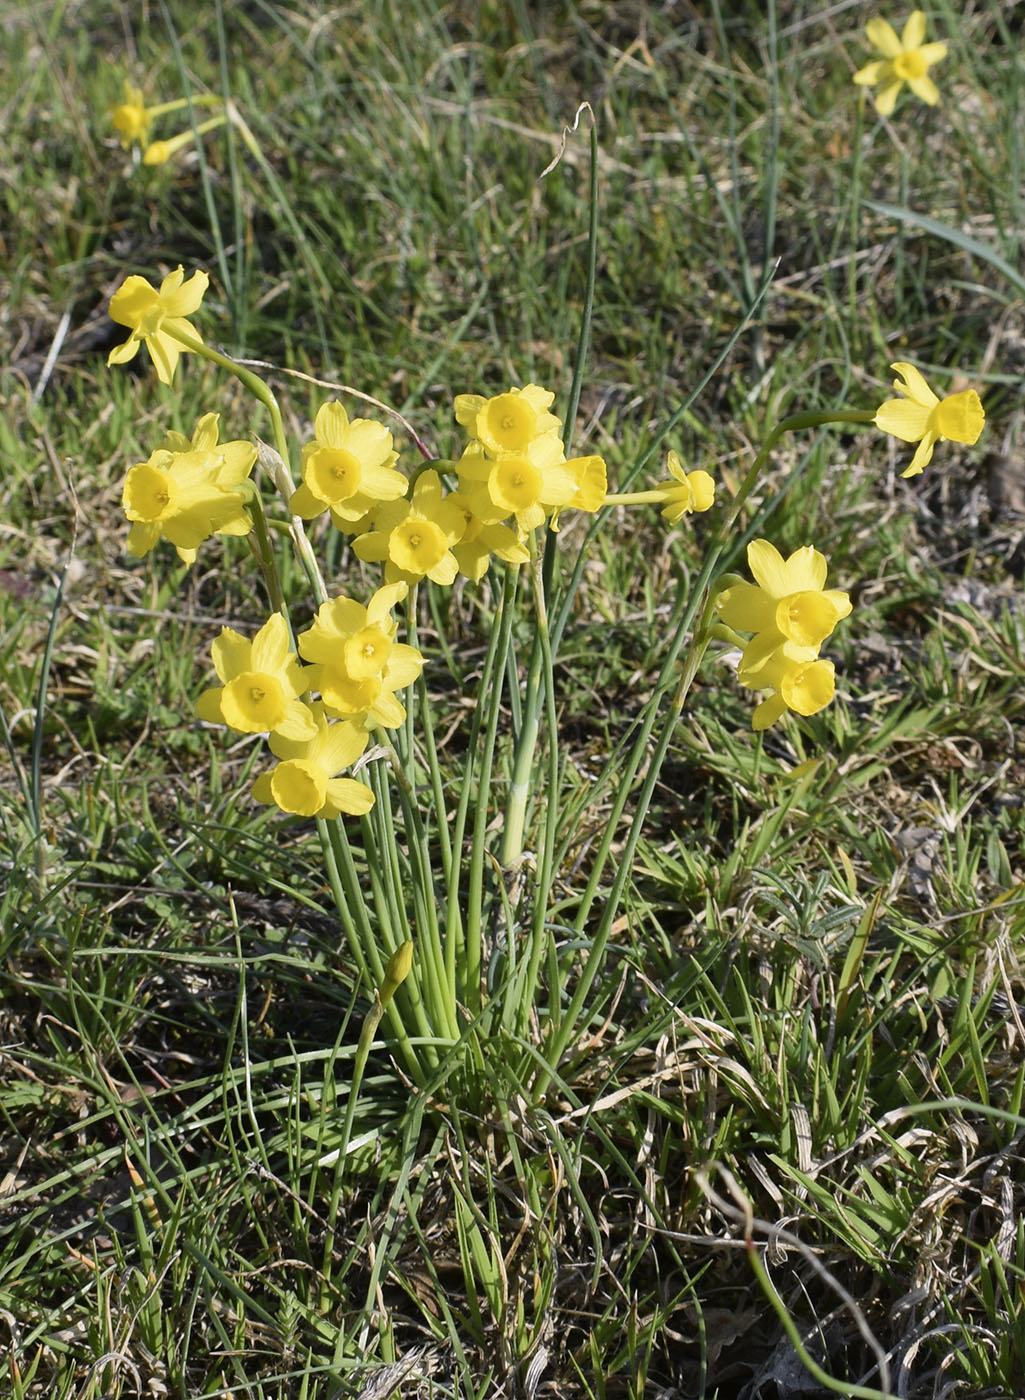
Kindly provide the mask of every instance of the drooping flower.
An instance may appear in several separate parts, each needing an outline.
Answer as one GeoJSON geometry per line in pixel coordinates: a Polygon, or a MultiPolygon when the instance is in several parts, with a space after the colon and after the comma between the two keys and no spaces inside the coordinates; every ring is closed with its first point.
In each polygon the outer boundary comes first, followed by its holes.
{"type": "Polygon", "coordinates": [[[118,133],[122,147],[126,150],[134,144],[142,144],[147,138],[153,115],[145,106],[142,91],[125,78],[123,84],[123,101],[110,107],[108,114],[111,121],[118,133]]]}
{"type": "Polygon", "coordinates": [[[761,670],[757,678],[741,679],[741,684],[753,689],[772,688],[772,694],[758,704],[752,716],[752,728],[757,731],[768,728],[789,710],[804,716],[815,714],[831,702],[835,693],[835,675],[833,662],[815,657],[804,660],[795,660],[786,655],[786,648],[780,648],[761,670]]]}
{"type": "Polygon", "coordinates": [[[200,342],[202,337],[186,318],[198,311],[209,282],[209,275],[198,269],[186,283],[181,265],[164,278],[158,290],[140,276],[129,276],[113,295],[109,304],[109,313],[113,321],[132,330],[128,340],[110,351],[107,364],[124,364],[135,358],[141,344],[145,343],[162,383],[171,384],[179,356],[187,350],[174,336],[179,331],[200,342]]]}
{"type": "Polygon", "coordinates": [[[868,64],[855,73],[852,81],[861,86],[881,86],[874,99],[879,114],[886,118],[893,113],[901,89],[905,82],[920,100],[931,106],[939,102],[939,92],[927,70],[946,56],[948,46],[941,42],[924,43],[926,28],[926,16],[922,10],[915,10],[908,19],[900,38],[889,23],[879,17],[871,19],[865,28],[868,40],[883,57],[868,64]]]}
{"type": "Polygon", "coordinates": [[[687,514],[694,512],[700,513],[709,510],[714,503],[715,483],[710,474],[700,469],[687,473],[683,467],[677,454],[670,450],[667,454],[667,469],[672,479],[661,486],[666,504],[660,515],[671,524],[676,524],[687,514]]]}
{"type": "Polygon", "coordinates": [[[374,804],[374,795],[367,785],[354,779],[337,777],[342,770],[351,766],[366,749],[369,736],[364,726],[348,721],[329,723],[323,704],[314,701],[310,709],[316,728],[313,738],[292,741],[274,733],[270,739],[270,749],[280,761],[273,769],[260,775],[253,784],[252,795],[258,802],[277,805],[284,813],[331,820],[341,814],[364,815],[374,804]]]}
{"type": "Polygon", "coordinates": [[[142,558],[164,536],[174,545],[184,564],[193,564],[200,543],[214,534],[245,535],[252,529],[252,520],[246,508],[244,494],[235,488],[249,476],[256,459],[256,447],[243,440],[218,444],[218,413],[209,413],[199,419],[191,439],[171,431],[161,446],[144,462],[130,468],[123,488],[122,505],[132,525],[127,542],[128,552],[142,558]]]}
{"type": "Polygon", "coordinates": [[[299,653],[313,664],[308,673],[307,682],[319,690],[328,714],[390,728],[401,726],[406,711],[393,692],[412,683],[422,670],[423,658],[417,648],[395,641],[398,625],[391,617],[391,609],[407,595],[407,584],[401,582],[378,589],[366,607],[342,595],[322,603],[312,626],[298,637],[299,653]]]}
{"type": "Polygon", "coordinates": [[[242,733],[268,732],[293,741],[306,741],[315,737],[317,726],[309,707],[298,698],[310,688],[310,679],[291,647],[288,627],[281,613],[274,613],[251,641],[226,626],[212,644],[213,665],[222,685],[202,692],[196,705],[198,718],[214,723],[222,723],[242,733]]]}
{"type": "Polygon", "coordinates": [[[902,474],[905,479],[918,475],[931,460],[936,443],[945,439],[972,446],[978,440],[985,422],[985,415],[978,393],[972,388],[940,399],[929,387],[921,373],[911,363],[895,362],[890,367],[900,375],[893,386],[903,397],[883,402],[873,420],[880,429],[907,442],[919,442],[911,464],[902,474]]]}
{"type": "Polygon", "coordinates": [[[458,422],[493,455],[508,452],[521,453],[537,438],[551,432],[559,433],[561,421],[548,410],[554,399],[554,393],[532,383],[520,388],[511,388],[508,392],[488,398],[471,394],[458,395],[455,400],[455,412],[458,422]]]}
{"type": "Polygon", "coordinates": [[[348,530],[378,503],[394,501],[405,495],[407,481],[394,467],[397,458],[391,433],[383,424],[367,419],[349,419],[342,405],[336,401],[328,401],[318,411],[314,426],[315,440],[303,447],[302,468],[303,482],[291,497],[290,510],[303,519],[313,519],[329,509],[334,522],[339,528],[348,530]]]}
{"type": "Polygon", "coordinates": [[[785,642],[796,648],[817,649],[833,630],[837,622],[850,614],[851,604],[847,592],[824,588],[828,565],[823,555],[808,545],[796,551],[785,560],[770,542],[761,539],[750,542],[746,557],[756,584],[739,582],[720,593],[716,606],[721,618],[728,626],[756,634],[746,647],[740,667],[753,672],[785,642]]]}
{"type": "Polygon", "coordinates": [[[443,495],[440,476],[432,469],[423,472],[416,482],[411,499],[384,504],[376,512],[371,530],[356,537],[352,549],[364,562],[384,562],[387,583],[413,583],[425,577],[445,587],[453,582],[458,571],[458,563],[452,549],[464,533],[465,519],[458,503],[443,495]]]}

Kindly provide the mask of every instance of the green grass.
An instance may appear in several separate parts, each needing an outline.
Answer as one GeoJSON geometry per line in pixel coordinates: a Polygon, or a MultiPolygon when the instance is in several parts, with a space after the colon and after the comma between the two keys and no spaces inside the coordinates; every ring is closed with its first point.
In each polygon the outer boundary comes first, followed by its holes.
{"type": "MultiPolygon", "coordinates": [[[[750,1203],[766,1269],[810,1352],[841,1385],[887,1389],[906,1397],[1020,1395],[1025,1381],[1023,950],[1025,946],[1022,523],[996,458],[1018,461],[1024,359],[1020,267],[1022,82],[1013,5],[930,6],[930,32],[948,39],[937,110],[905,98],[886,124],[850,85],[874,7],[459,4],[151,7],[67,3],[10,9],[0,56],[17,81],[5,108],[0,322],[7,328],[0,421],[0,1316],[0,1391],[24,1397],[297,1397],[546,1393],[599,1397],[816,1395],[755,1278],[721,1163],[750,1203]],[[588,142],[579,132],[544,179],[580,100],[592,103],[601,151],[597,296],[574,445],[603,452],[617,486],[651,474],[668,446],[734,491],[771,425],[790,411],[876,407],[889,392],[891,360],[913,359],[941,392],[975,383],[987,404],[987,433],[975,450],[943,443],[924,477],[901,481],[910,450],[867,429],[832,428],[784,439],[744,509],[737,541],[764,534],[785,551],[814,541],[856,609],[832,641],[840,695],[820,716],[751,734],[751,697],[709,653],[660,772],[584,1037],[570,1046],[540,1103],[505,1093],[502,1068],[537,1048],[496,1028],[477,1103],[454,1112],[449,1085],[414,1093],[378,1043],[355,1108],[350,1164],[337,1165],[357,1043],[370,994],[346,950],[314,835],[245,797],[259,745],[214,734],[190,719],[218,627],[256,628],[264,612],[243,548],[211,543],[188,572],[163,550],[140,563],[125,555],[121,481],[164,435],[216,409],[226,438],[268,431],[214,367],[190,358],[184,395],[139,368],[108,372],[110,294],[126,273],[209,267],[204,335],[230,353],[272,363],[289,427],[301,437],[325,393],[284,370],[351,385],[398,407],[439,455],[456,450],[451,397],[536,380],[568,396],[586,285],[588,142]],[[132,168],[103,118],[126,73],[153,99],[228,92],[259,140],[262,162],[224,131],[162,169],[132,168]],[[752,321],[700,393],[702,379],[749,313],[752,321]]],[[[682,584],[697,576],[714,525],[617,511],[594,533],[556,670],[563,800],[551,921],[566,939],[619,790],[622,754],[657,679],[682,584]]],[[[429,691],[440,711],[476,687],[494,613],[489,590],[466,587],[428,601],[429,691]]],[[[447,789],[457,800],[466,727],[455,725],[441,749],[447,789]]],[[[355,565],[335,538],[325,556],[338,576],[355,565]]],[[[589,532],[566,520],[568,560],[589,532]]]]}

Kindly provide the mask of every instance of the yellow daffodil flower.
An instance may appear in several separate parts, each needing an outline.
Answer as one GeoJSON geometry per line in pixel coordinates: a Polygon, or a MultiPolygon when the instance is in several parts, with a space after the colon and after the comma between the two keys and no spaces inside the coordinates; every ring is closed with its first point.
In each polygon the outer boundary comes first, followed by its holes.
{"type": "Polygon", "coordinates": [[[252,520],[245,507],[243,494],[234,488],[249,476],[256,459],[256,449],[250,442],[238,441],[218,444],[218,413],[207,414],[200,419],[191,439],[173,431],[145,463],[136,464],[129,471],[123,488],[122,505],[132,525],[127,542],[128,552],[142,558],[164,536],[175,546],[180,557],[188,566],[194,562],[199,544],[214,534],[245,535],[252,529],[252,520]]]}
{"type": "Polygon", "coordinates": [[[176,332],[182,332],[199,341],[203,338],[186,318],[198,310],[209,283],[209,275],[198,269],[186,283],[180,266],[164,278],[158,290],[140,276],[129,276],[113,295],[109,304],[109,313],[113,320],[131,330],[128,340],[110,352],[107,364],[124,364],[135,358],[141,344],[145,343],[162,383],[170,385],[179,357],[186,349],[174,336],[176,332]]]}
{"type": "Polygon", "coordinates": [[[441,585],[451,585],[458,571],[458,562],[451,548],[461,539],[465,529],[465,519],[459,504],[444,496],[438,472],[432,469],[423,472],[416,482],[411,500],[383,504],[376,513],[372,530],[357,537],[353,543],[353,551],[365,562],[385,562],[385,578],[387,583],[405,582],[410,584],[426,577],[441,585]]]}
{"type": "Polygon", "coordinates": [[[890,24],[881,18],[873,18],[866,27],[866,34],[869,41],[883,57],[868,64],[855,73],[852,81],[861,86],[881,86],[874,99],[877,110],[882,117],[889,117],[893,112],[902,86],[906,83],[917,98],[931,106],[939,102],[939,92],[927,70],[946,56],[948,46],[941,42],[924,43],[927,19],[923,11],[915,10],[908,19],[900,39],[890,24]]]}
{"type": "Polygon", "coordinates": [[[918,475],[931,460],[936,443],[945,439],[972,446],[978,440],[985,422],[985,415],[978,393],[973,389],[962,391],[940,399],[929,387],[921,373],[911,363],[895,362],[890,367],[900,375],[893,386],[903,397],[883,402],[873,420],[880,429],[906,442],[919,442],[911,464],[902,474],[905,479],[918,475]]]}
{"type": "Polygon", "coordinates": [[[607,468],[604,459],[598,454],[565,460],[564,467],[572,476],[576,484],[576,491],[565,508],[594,513],[604,505],[607,493],[607,468]]]}
{"type": "Polygon", "coordinates": [[[710,509],[714,503],[715,483],[710,474],[702,470],[697,470],[687,473],[683,467],[677,454],[670,450],[667,454],[667,468],[673,480],[665,483],[659,489],[663,491],[666,504],[660,515],[671,524],[676,524],[687,514],[693,512],[701,513],[710,509]]]}
{"type": "Polygon", "coordinates": [[[534,384],[528,384],[521,389],[512,388],[507,392],[487,399],[480,395],[462,394],[455,398],[455,414],[458,421],[492,455],[508,452],[519,453],[524,451],[534,439],[554,431],[557,435],[562,426],[560,420],[548,411],[554,399],[554,393],[534,384]]]}
{"type": "Polygon", "coordinates": [[[748,562],[756,584],[739,581],[721,593],[715,605],[725,626],[755,634],[744,648],[738,669],[738,681],[747,688],[774,692],[754,711],[753,728],[765,729],[789,710],[809,716],[828,704],[834,694],[833,663],[818,659],[819,647],[838,621],[852,611],[847,592],[824,589],[828,565],[823,555],[808,545],[794,552],[785,560],[767,540],[754,540],[748,547],[748,562]]]}
{"type": "Polygon", "coordinates": [[[394,729],[403,723],[406,711],[393,692],[414,682],[423,666],[423,657],[416,648],[395,641],[398,625],[391,617],[391,609],[407,595],[407,586],[403,581],[377,590],[366,607],[344,596],[322,603],[312,626],[298,637],[300,655],[313,664],[306,679],[319,690],[328,714],[394,729]]]}
{"type": "Polygon", "coordinates": [[[196,705],[198,718],[214,723],[222,723],[242,733],[268,732],[293,741],[307,741],[315,738],[317,727],[309,707],[297,698],[309,688],[309,678],[291,648],[288,626],[280,613],[275,613],[250,641],[231,628],[223,628],[211,647],[214,669],[223,684],[202,693],[196,705]]]}
{"type": "Polygon", "coordinates": [[[782,649],[763,667],[757,680],[740,681],[752,689],[772,688],[773,694],[759,703],[752,716],[752,728],[757,731],[767,729],[789,710],[806,717],[816,713],[830,703],[835,693],[835,676],[833,662],[814,657],[801,661],[791,660],[782,649]]]}
{"type": "Polygon", "coordinates": [[[145,107],[142,90],[136,87],[126,78],[123,83],[123,101],[111,107],[108,113],[110,119],[118,133],[122,147],[126,149],[137,143],[141,145],[147,138],[152,119],[152,113],[145,107]]]}
{"type": "Polygon", "coordinates": [[[471,441],[457,464],[461,491],[470,501],[474,513],[483,523],[496,523],[514,515],[517,529],[523,533],[538,528],[555,508],[569,505],[580,488],[573,471],[566,462],[562,442],[555,432],[535,438],[520,452],[506,452],[495,458],[488,457],[479,441],[471,441]]]}
{"type": "Polygon", "coordinates": [[[756,634],[743,653],[742,667],[752,671],[758,668],[760,661],[785,642],[799,648],[817,648],[832,632],[837,622],[851,613],[849,594],[840,590],[824,590],[827,568],[825,557],[809,545],[797,550],[785,562],[776,548],[766,540],[754,540],[748,546],[747,559],[756,584],[740,582],[720,593],[716,606],[721,618],[728,626],[756,634]]]}
{"type": "Polygon", "coordinates": [[[309,707],[317,730],[311,739],[291,740],[274,733],[270,740],[270,749],[280,761],[271,771],[259,775],[252,788],[253,799],[264,804],[275,804],[283,811],[293,815],[331,820],[341,814],[364,815],[374,804],[374,795],[366,784],[353,779],[339,778],[337,774],[354,763],[366,749],[369,736],[364,726],[347,721],[329,724],[323,704],[316,702],[309,707]]]}
{"type": "Polygon", "coordinates": [[[339,528],[348,530],[378,503],[398,500],[406,494],[407,481],[393,466],[397,459],[391,432],[379,422],[359,418],[350,420],[341,404],[330,400],[319,408],[314,425],[315,441],[303,447],[302,466],[303,483],[294,493],[289,504],[292,512],[304,519],[313,519],[329,509],[334,522],[339,528]]]}

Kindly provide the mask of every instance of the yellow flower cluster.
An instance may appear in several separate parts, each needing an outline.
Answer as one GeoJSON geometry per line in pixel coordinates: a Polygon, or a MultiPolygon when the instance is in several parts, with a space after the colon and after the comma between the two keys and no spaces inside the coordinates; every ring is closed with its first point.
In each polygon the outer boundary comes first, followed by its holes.
{"type": "Polygon", "coordinates": [[[827,560],[809,545],[796,551],[785,560],[770,542],[759,539],[748,545],[747,559],[755,584],[739,581],[719,594],[715,607],[726,626],[755,634],[744,645],[737,675],[743,686],[773,692],[756,707],[752,721],[754,730],[766,729],[789,710],[804,715],[814,714],[832,700],[835,688],[833,662],[819,659],[820,646],[839,621],[851,612],[848,593],[826,588],[827,560]]]}
{"type": "Polygon", "coordinates": [[[222,110],[207,120],[168,139],[149,142],[149,132],[154,120],[160,116],[189,106],[210,105],[221,106],[221,99],[202,95],[179,99],[146,107],[142,89],[136,87],[126,78],[123,84],[123,97],[121,102],[111,106],[108,111],[108,117],[118,134],[122,147],[126,150],[134,146],[143,147],[142,162],[146,165],[153,166],[165,163],[174,154],[206,133],[223,125],[228,119],[228,113],[222,110]]]}
{"type": "Polygon", "coordinates": [[[425,578],[447,587],[459,574],[479,582],[494,556],[516,566],[530,558],[524,538],[562,508],[596,511],[606,499],[606,473],[603,459],[594,455],[566,461],[558,419],[547,410],[555,395],[533,384],[487,399],[469,394],[456,397],[457,420],[477,433],[454,466],[460,486],[448,492],[436,467],[421,471],[410,490],[398,469],[391,433],[381,424],[358,418],[350,421],[339,403],[325,403],[316,416],[313,441],[303,449],[302,484],[293,494],[289,508],[306,520],[329,511],[334,525],[355,536],[353,550],[362,561],[382,564],[386,583],[414,584],[425,578]]]}
{"type": "Polygon", "coordinates": [[[538,527],[563,507],[594,513],[604,504],[607,490],[606,464],[600,456],[587,456],[566,460],[559,419],[549,411],[555,394],[533,384],[488,398],[466,394],[457,396],[454,404],[457,420],[472,436],[456,466],[465,508],[485,528],[512,520],[521,535],[538,527]]]}
{"type": "Polygon", "coordinates": [[[223,628],[212,648],[213,664],[221,685],[204,691],[196,705],[197,717],[247,734],[267,733],[277,766],[257,779],[252,792],[257,801],[275,804],[288,814],[327,819],[343,813],[360,816],[373,806],[373,794],[365,784],[337,775],[364,754],[372,727],[396,728],[405,720],[405,710],[394,693],[415,681],[424,662],[416,648],[396,642],[397,623],[391,619],[391,609],[406,596],[405,584],[379,588],[366,608],[343,596],[323,603],[312,626],[300,635],[298,653],[293,649],[285,617],[276,612],[250,642],[232,628],[223,628]],[[306,699],[314,689],[320,693],[320,701],[306,699]]]}
{"type": "Polygon", "coordinates": [[[218,413],[208,413],[199,420],[191,439],[172,431],[147,460],[130,468],[122,492],[123,509],[132,525],[127,542],[129,553],[142,558],[164,536],[174,545],[183,563],[193,564],[200,543],[215,534],[246,535],[252,528],[252,520],[245,506],[245,494],[237,488],[248,478],[256,459],[256,448],[245,440],[218,444],[218,413]]]}

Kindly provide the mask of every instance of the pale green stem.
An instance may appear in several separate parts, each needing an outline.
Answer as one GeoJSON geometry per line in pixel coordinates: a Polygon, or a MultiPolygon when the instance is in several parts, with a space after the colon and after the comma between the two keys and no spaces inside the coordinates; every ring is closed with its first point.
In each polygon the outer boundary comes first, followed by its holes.
{"type": "MultiPolygon", "coordinates": [[[[534,585],[536,630],[523,691],[521,724],[516,739],[512,776],[506,806],[501,855],[501,864],[504,870],[515,870],[521,861],[526,814],[532,784],[534,755],[540,727],[540,712],[543,695],[542,676],[545,669],[545,650],[547,646],[549,670],[551,663],[549,628],[544,585],[537,552],[536,532],[532,531],[528,537],[534,585]]],[[[551,534],[546,544],[546,563],[551,541],[551,534]]]]}
{"type": "MultiPolygon", "coordinates": [[[[549,739],[549,758],[542,830],[542,845],[533,882],[534,904],[526,972],[517,989],[517,1034],[527,1035],[530,1013],[535,1003],[542,954],[551,944],[546,932],[558,817],[559,759],[557,718],[553,679],[553,663],[550,640],[549,623],[541,565],[532,540],[531,570],[538,640],[544,679],[544,696],[549,739]]],[[[559,983],[556,970],[549,990],[549,1020],[557,1025],[561,1012],[559,983]]]]}
{"type": "Polygon", "coordinates": [[[188,128],[174,137],[152,141],[146,147],[143,153],[143,164],[152,166],[164,163],[178,151],[193,143],[202,136],[224,125],[227,121],[227,115],[222,112],[193,127],[188,128]]]}
{"type": "MultiPolygon", "coordinates": [[[[249,369],[201,341],[183,332],[174,332],[173,336],[183,347],[209,360],[230,373],[240,381],[267,410],[271,425],[274,446],[279,462],[266,467],[287,507],[295,488],[290,466],[289,450],[281,413],[276,397],[267,383],[249,369]]],[[[292,516],[290,531],[296,553],[318,605],[327,599],[327,590],[314,553],[307,537],[300,518],[292,516]]]]}
{"type": "Polygon", "coordinates": [[[201,94],[177,99],[144,108],[151,117],[159,116],[188,107],[222,105],[224,98],[214,94],[201,94]]]}
{"type": "MultiPolygon", "coordinates": [[[[605,498],[603,506],[622,505],[651,504],[665,504],[671,495],[672,486],[664,488],[636,492],[608,494],[605,498]]],[[[680,483],[681,489],[684,483],[680,483]]]]}
{"type": "Polygon", "coordinates": [[[461,903],[460,878],[462,872],[464,836],[471,797],[471,762],[480,742],[479,766],[477,774],[474,824],[469,854],[465,908],[465,952],[460,980],[463,1000],[474,1017],[482,1007],[481,983],[483,947],[482,925],[484,868],[493,766],[503,694],[503,686],[515,610],[514,601],[518,580],[518,569],[506,564],[498,614],[491,629],[478,694],[488,697],[485,724],[483,704],[474,706],[467,751],[468,757],[453,834],[453,879],[449,885],[448,955],[455,944],[455,923],[461,903]]]}

